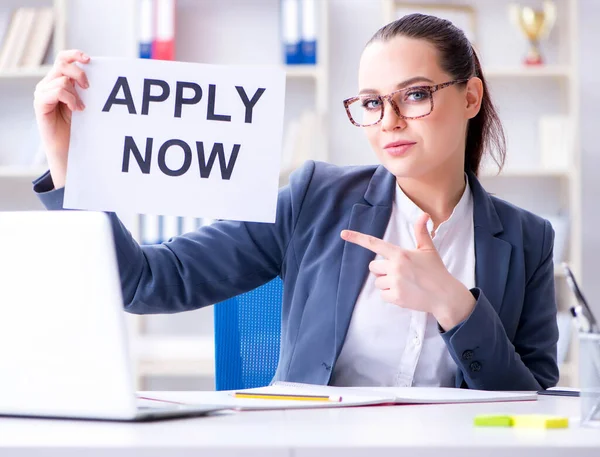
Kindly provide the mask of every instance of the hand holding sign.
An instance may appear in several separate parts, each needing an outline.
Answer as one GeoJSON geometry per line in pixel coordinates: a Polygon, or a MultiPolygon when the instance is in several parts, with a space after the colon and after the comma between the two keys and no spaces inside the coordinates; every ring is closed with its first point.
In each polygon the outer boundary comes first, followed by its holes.
{"type": "Polygon", "coordinates": [[[34,96],[34,106],[38,127],[53,179],[56,188],[64,187],[71,128],[71,117],[73,111],[82,111],[84,106],[75,89],[75,84],[85,90],[89,85],[85,72],[73,62],[87,63],[91,59],[78,49],[59,52],[52,68],[46,76],[37,84],[34,96]]]}
{"type": "Polygon", "coordinates": [[[368,269],[377,276],[375,286],[381,290],[381,296],[384,301],[406,308],[427,312],[433,315],[444,330],[448,330],[466,319],[474,308],[476,301],[468,289],[448,272],[434,245],[427,228],[428,214],[423,214],[417,221],[414,227],[417,244],[417,250],[406,250],[375,237],[357,232],[346,230],[342,231],[341,236],[344,240],[357,244],[385,258],[372,261],[368,269]]]}
{"type": "Polygon", "coordinates": [[[121,212],[126,214],[139,213],[263,222],[274,222],[278,191],[285,93],[285,73],[282,68],[262,66],[225,66],[140,59],[125,59],[98,57],[84,59],[80,52],[71,51],[57,62],[56,68],[39,87],[36,97],[36,109],[56,187],[66,182],[64,208],[121,212]],[[84,92],[72,84],[75,79],[81,88],[92,87],[84,92]],[[67,151],[69,159],[65,178],[67,151]],[[83,73],[82,62],[87,64],[83,73]]]}

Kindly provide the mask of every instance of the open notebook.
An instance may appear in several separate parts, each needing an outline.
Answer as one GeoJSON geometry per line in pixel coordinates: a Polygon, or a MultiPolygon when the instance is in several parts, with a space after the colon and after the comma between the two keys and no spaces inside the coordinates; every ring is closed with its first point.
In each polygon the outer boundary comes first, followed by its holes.
{"type": "Polygon", "coordinates": [[[440,404],[537,400],[537,393],[505,392],[433,387],[336,387],[284,382],[277,382],[272,385],[259,388],[242,390],[237,392],[254,394],[309,395],[321,395],[333,397],[341,397],[341,401],[317,401],[250,398],[237,398],[232,391],[208,392],[144,392],[143,397],[159,401],[163,400],[197,404],[217,404],[224,407],[241,410],[275,409],[327,408],[372,405],[395,404],[440,404]]]}

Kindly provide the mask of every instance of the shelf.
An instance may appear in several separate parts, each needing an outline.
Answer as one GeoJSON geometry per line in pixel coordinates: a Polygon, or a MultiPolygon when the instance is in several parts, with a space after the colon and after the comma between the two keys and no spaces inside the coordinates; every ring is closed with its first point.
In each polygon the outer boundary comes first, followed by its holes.
{"type": "Polygon", "coordinates": [[[310,65],[284,65],[283,67],[286,72],[288,78],[311,78],[318,79],[322,74],[322,69],[317,65],[310,65]]]}
{"type": "MultiPolygon", "coordinates": [[[[53,66],[49,65],[36,68],[28,69],[23,68],[5,71],[0,71],[0,79],[15,79],[38,78],[43,78],[53,66]]],[[[285,70],[288,77],[295,78],[319,78],[322,73],[321,67],[317,65],[310,65],[283,65],[283,69],[285,70]]]]}
{"type": "Polygon", "coordinates": [[[136,362],[138,377],[151,376],[214,376],[215,372],[214,365],[214,356],[215,350],[213,337],[186,337],[145,335],[133,338],[131,344],[133,357],[136,362]]]}
{"type": "Polygon", "coordinates": [[[480,175],[481,178],[569,178],[571,174],[571,170],[546,170],[541,168],[535,169],[505,169],[500,174],[495,170],[483,170],[480,175]]]}
{"type": "Polygon", "coordinates": [[[0,80],[8,80],[31,79],[40,79],[44,77],[53,66],[50,65],[33,68],[24,68],[5,71],[0,71],[0,80]]]}
{"type": "Polygon", "coordinates": [[[0,178],[5,178],[24,179],[33,180],[45,173],[48,169],[45,167],[39,167],[17,166],[0,166],[0,178]]]}
{"type": "Polygon", "coordinates": [[[548,66],[530,67],[523,66],[507,67],[489,67],[488,69],[484,69],[484,76],[487,78],[540,78],[568,78],[572,75],[572,71],[569,66],[555,65],[546,65],[548,66]]]}
{"type": "MultiPolygon", "coordinates": [[[[40,79],[46,76],[46,75],[52,67],[51,65],[28,69],[19,69],[4,71],[0,71],[0,79],[5,80],[33,79],[38,78],[40,79]]],[[[314,65],[282,65],[283,69],[286,71],[287,77],[294,78],[312,78],[317,79],[322,75],[322,71],[321,67],[314,65]]]]}

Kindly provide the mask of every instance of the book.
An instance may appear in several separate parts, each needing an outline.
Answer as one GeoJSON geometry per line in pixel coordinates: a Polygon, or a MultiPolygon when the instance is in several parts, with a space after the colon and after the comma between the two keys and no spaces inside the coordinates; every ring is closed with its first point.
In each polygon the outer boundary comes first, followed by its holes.
{"type": "MultiPolygon", "coordinates": [[[[138,398],[143,400],[143,406],[156,406],[162,402],[180,402],[185,404],[222,405],[227,408],[242,411],[286,409],[331,408],[358,406],[379,405],[385,403],[380,395],[371,396],[348,394],[340,401],[326,401],[271,400],[248,398],[236,398],[234,391],[201,391],[191,392],[140,392],[138,398]]],[[[255,392],[258,389],[250,389],[255,392]]]]}
{"type": "Polygon", "coordinates": [[[537,392],[488,391],[469,389],[463,389],[447,387],[347,387],[325,386],[298,383],[282,382],[275,382],[273,385],[257,389],[249,389],[249,391],[265,391],[270,392],[303,393],[317,395],[343,396],[348,395],[380,396],[382,402],[400,404],[427,404],[482,403],[504,401],[520,401],[537,400],[537,392]]]}
{"type": "Polygon", "coordinates": [[[27,38],[26,44],[22,54],[16,66],[26,68],[34,68],[40,66],[43,62],[51,42],[54,26],[54,13],[53,8],[49,7],[43,8],[35,8],[33,15],[33,20],[30,32],[27,38]]]}
{"type": "MultiPolygon", "coordinates": [[[[18,13],[20,13],[14,32],[16,36],[10,44],[9,57],[6,62],[6,66],[2,69],[12,70],[17,69],[25,53],[26,48],[30,39],[30,36],[33,31],[34,23],[36,12],[35,8],[28,8],[19,8],[18,13]]],[[[12,37],[8,37],[9,40],[12,37]]]]}
{"type": "Polygon", "coordinates": [[[190,217],[184,217],[183,220],[182,229],[182,233],[188,233],[196,231],[199,227],[200,225],[200,221],[198,218],[190,217]]]}
{"type": "Polygon", "coordinates": [[[160,216],[152,214],[146,214],[142,215],[139,215],[139,238],[140,244],[147,245],[157,244],[162,242],[161,236],[162,236],[160,228],[160,216]]]}
{"type": "Polygon", "coordinates": [[[164,216],[163,219],[164,223],[162,241],[167,241],[179,235],[180,234],[179,229],[179,222],[177,216],[164,216]]]}
{"type": "Polygon", "coordinates": [[[16,43],[20,32],[22,22],[24,18],[24,8],[19,8],[12,13],[7,29],[5,33],[0,52],[0,72],[11,68],[14,57],[16,43]]]}
{"type": "Polygon", "coordinates": [[[11,11],[5,11],[0,11],[0,50],[2,49],[2,45],[9,29],[10,24],[12,16],[13,15],[11,11]]]}
{"type": "Polygon", "coordinates": [[[180,401],[190,404],[216,404],[239,410],[299,409],[314,408],[334,408],[358,406],[425,404],[447,404],[519,401],[537,401],[537,392],[520,392],[486,391],[465,389],[436,387],[337,387],[285,382],[276,382],[269,386],[235,391],[187,392],[183,393],[173,392],[149,392],[143,395],[148,401],[180,401]],[[236,392],[260,396],[264,394],[271,395],[315,396],[341,397],[341,401],[319,401],[253,398],[236,398],[236,392]]]}

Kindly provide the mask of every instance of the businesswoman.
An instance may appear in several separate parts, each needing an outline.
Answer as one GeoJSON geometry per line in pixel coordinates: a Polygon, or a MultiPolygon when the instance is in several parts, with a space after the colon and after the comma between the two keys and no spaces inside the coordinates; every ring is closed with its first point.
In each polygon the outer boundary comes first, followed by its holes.
{"type": "MultiPolygon", "coordinates": [[[[555,385],[558,378],[556,355],[557,333],[553,270],[553,231],[549,222],[486,193],[476,177],[483,157],[491,152],[501,166],[504,158],[504,134],[488,92],[477,55],[462,31],[447,21],[429,15],[408,15],[380,29],[367,44],[360,59],[358,95],[343,102],[351,123],[363,129],[381,165],[344,167],[308,161],[279,192],[275,224],[220,221],[157,246],[139,247],[115,215],[111,214],[126,310],[135,313],[174,313],[212,304],[255,288],[279,275],[284,281],[281,354],[275,379],[331,385],[452,386],[492,390],[534,390],[555,385]]],[[[34,182],[34,189],[48,209],[62,209],[72,110],[84,110],[74,86],[88,87],[85,72],[73,62],[87,63],[90,58],[76,50],[60,53],[51,72],[35,88],[35,110],[51,171],[34,182]]]]}

